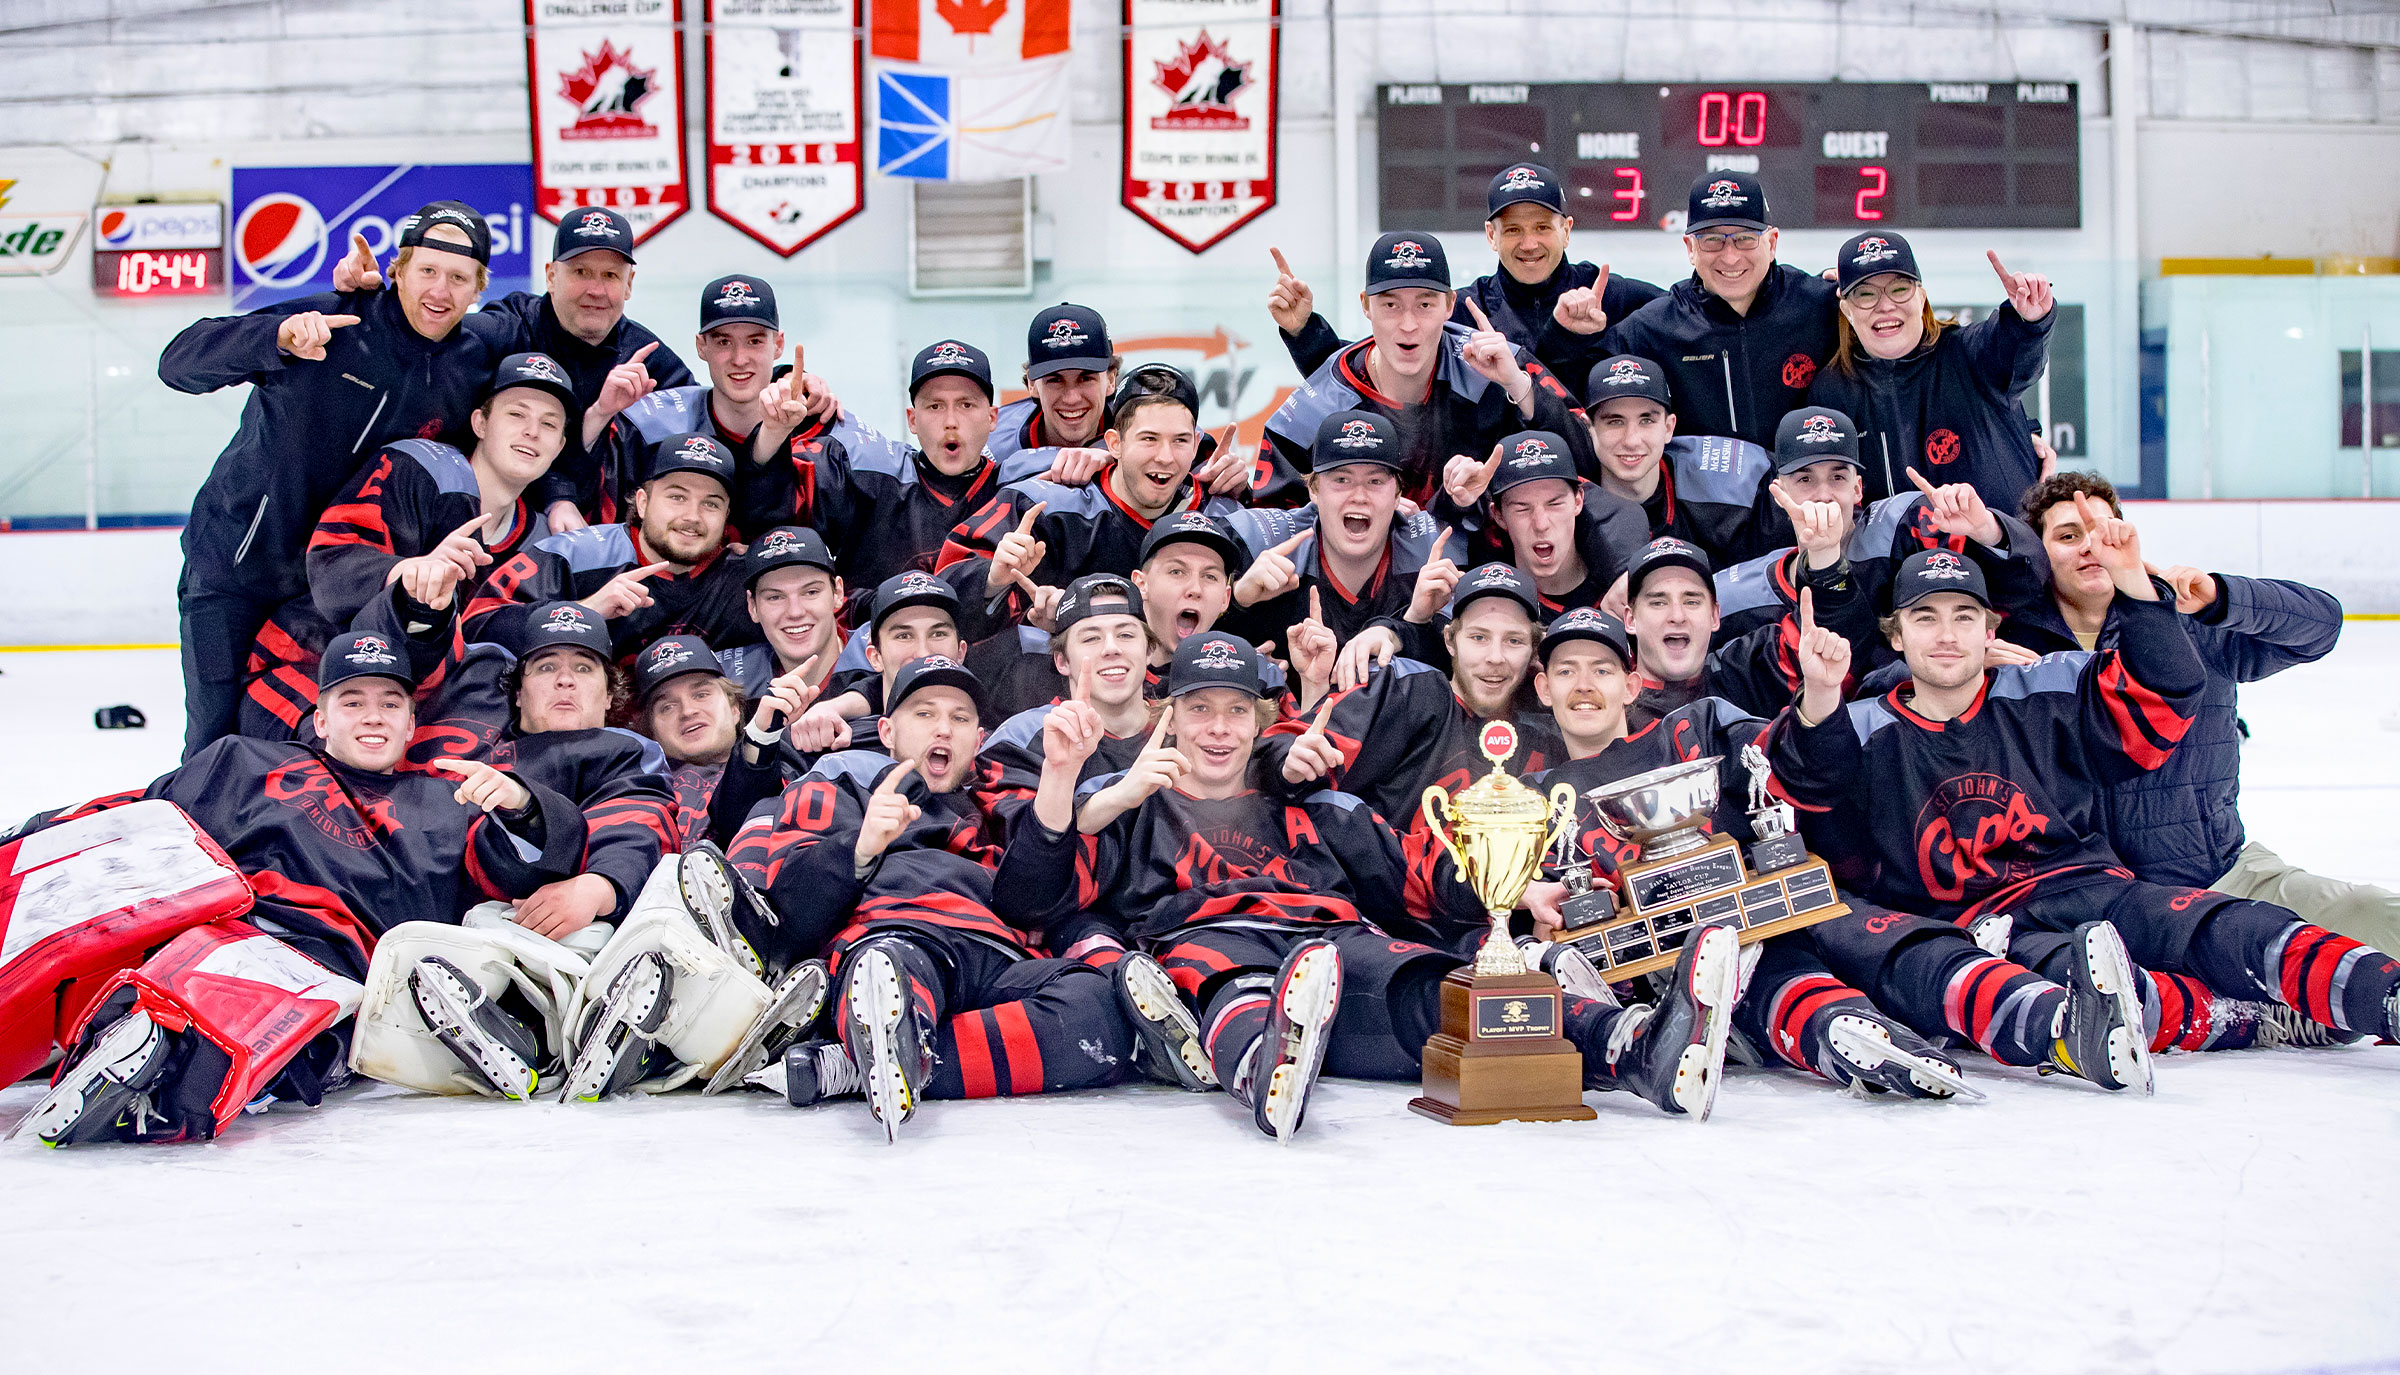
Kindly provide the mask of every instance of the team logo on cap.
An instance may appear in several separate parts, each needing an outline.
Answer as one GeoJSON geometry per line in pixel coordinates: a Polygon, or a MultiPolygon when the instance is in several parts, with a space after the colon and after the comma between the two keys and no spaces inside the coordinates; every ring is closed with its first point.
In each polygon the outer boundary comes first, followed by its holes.
{"type": "Polygon", "coordinates": [[[736,278],[725,284],[715,302],[719,308],[738,308],[758,305],[761,299],[749,282],[736,278]]]}
{"type": "Polygon", "coordinates": [[[1076,320],[1071,317],[1062,317],[1051,322],[1046,331],[1044,346],[1054,351],[1080,346],[1090,341],[1088,333],[1080,329],[1076,320]]]}
{"type": "Polygon", "coordinates": [[[1680,554],[1692,556],[1700,556],[1701,552],[1694,544],[1672,537],[1661,537],[1651,542],[1643,554],[1645,559],[1661,557],[1670,554],[1680,554]]]}
{"type": "Polygon", "coordinates": [[[577,605],[562,605],[554,608],[548,615],[543,626],[544,630],[572,633],[587,631],[591,628],[586,610],[577,605]]]}
{"type": "Polygon", "coordinates": [[[1564,631],[1605,630],[1612,628],[1609,622],[1597,611],[1589,607],[1570,610],[1553,622],[1550,628],[1552,634],[1564,631]]]}
{"type": "Polygon", "coordinates": [[[1971,577],[1970,569],[1959,555],[1946,551],[1933,551],[1928,554],[1920,570],[1920,576],[1942,580],[1962,581],[1971,577]]]}
{"type": "Polygon", "coordinates": [[[1346,449],[1381,448],[1382,440],[1371,420],[1355,419],[1344,422],[1332,440],[1335,446],[1346,449]]]}
{"type": "Polygon", "coordinates": [[[562,369],[546,355],[534,354],[528,356],[518,369],[518,375],[522,378],[564,384],[568,381],[562,369]]]}
{"type": "Polygon", "coordinates": [[[1897,257],[1899,252],[1885,239],[1879,236],[1869,236],[1859,241],[1858,250],[1852,259],[1853,265],[1861,265],[1897,257]]]}
{"type": "Polygon", "coordinates": [[[1607,375],[1601,379],[1603,385],[1616,386],[1639,384],[1646,380],[1647,374],[1641,363],[1634,359],[1617,359],[1609,364],[1607,375]]]}
{"type": "Polygon", "coordinates": [[[1175,517],[1173,528],[1179,530],[1204,530],[1214,532],[1217,528],[1217,523],[1210,517],[1204,513],[1196,511],[1183,511],[1175,517]]]}
{"type": "Polygon", "coordinates": [[[471,217],[466,213],[454,208],[445,207],[436,209],[424,218],[434,222],[449,222],[471,229],[479,222],[480,217],[471,217]]]}
{"type": "Polygon", "coordinates": [[[1401,240],[1392,245],[1385,263],[1388,268],[1403,270],[1430,268],[1431,260],[1423,246],[1414,240],[1401,240]]]}
{"type": "Polygon", "coordinates": [[[714,440],[702,435],[688,436],[675,454],[677,458],[702,462],[713,468],[722,466],[724,461],[714,440]]]}
{"type": "Polygon", "coordinates": [[[595,210],[585,213],[576,220],[573,231],[578,237],[614,237],[616,227],[610,216],[603,212],[595,210]]]}
{"type": "Polygon", "coordinates": [[[925,367],[972,366],[962,344],[954,341],[944,341],[936,346],[926,360],[925,367]]]}
{"type": "Polygon", "coordinates": [[[396,662],[396,656],[392,653],[388,642],[380,636],[366,634],[358,637],[346,658],[350,664],[384,665],[396,662]]]}
{"type": "Polygon", "coordinates": [[[1532,466],[1543,463],[1555,456],[1544,439],[1537,436],[1530,436],[1516,443],[1512,456],[1508,461],[1510,467],[1532,466]]]}
{"type": "Polygon", "coordinates": [[[692,651],[685,646],[670,639],[658,642],[648,652],[648,667],[654,671],[662,670],[694,658],[692,651]]]}
{"type": "Polygon", "coordinates": [[[1818,414],[1807,417],[1796,434],[1795,439],[1797,443],[1812,444],[1839,442],[1842,437],[1834,421],[1829,415],[1818,414]]]}
{"type": "Polygon", "coordinates": [[[900,580],[894,590],[895,595],[908,596],[929,593],[943,594],[951,591],[946,583],[922,571],[910,571],[900,576],[900,580]]]}
{"type": "Polygon", "coordinates": [[[1232,641],[1220,638],[1213,638],[1203,643],[1199,652],[1191,662],[1195,668],[1241,668],[1247,665],[1232,641]]]}
{"type": "Polygon", "coordinates": [[[771,532],[761,540],[755,551],[761,557],[778,557],[786,554],[800,552],[804,546],[801,536],[788,529],[778,529],[771,532]]]}
{"type": "Polygon", "coordinates": [[[1471,585],[1477,587],[1514,586],[1519,576],[1513,566],[1497,563],[1483,565],[1474,573],[1471,585]]]}
{"type": "Polygon", "coordinates": [[[1720,179],[1709,184],[1700,201],[1705,208],[1719,209],[1746,204],[1747,199],[1739,183],[1729,179],[1720,179]]]}
{"type": "Polygon", "coordinates": [[[1505,192],[1510,192],[1541,189],[1547,185],[1533,168],[1523,166],[1509,168],[1500,189],[1505,192]]]}
{"type": "Polygon", "coordinates": [[[962,665],[948,657],[936,654],[924,656],[917,662],[920,673],[937,669],[961,669],[962,665]]]}

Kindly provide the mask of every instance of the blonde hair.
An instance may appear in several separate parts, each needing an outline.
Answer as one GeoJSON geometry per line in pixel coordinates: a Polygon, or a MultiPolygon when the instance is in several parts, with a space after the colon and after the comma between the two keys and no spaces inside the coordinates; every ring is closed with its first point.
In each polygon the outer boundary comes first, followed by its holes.
{"type": "MultiPolygon", "coordinates": [[[[417,249],[416,244],[400,248],[393,261],[390,275],[395,283],[406,271],[417,249]]],[[[479,297],[489,285],[490,273],[487,264],[476,262],[476,292],[479,297]]]]}

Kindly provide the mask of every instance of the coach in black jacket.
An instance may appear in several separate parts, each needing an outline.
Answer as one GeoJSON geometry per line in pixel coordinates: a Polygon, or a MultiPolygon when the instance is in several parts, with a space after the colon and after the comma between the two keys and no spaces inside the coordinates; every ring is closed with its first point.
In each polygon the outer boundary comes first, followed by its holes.
{"type": "Polygon", "coordinates": [[[254,386],[238,427],[196,495],[183,540],[185,566],[178,590],[187,718],[185,758],[234,729],[244,657],[273,609],[307,591],[304,552],[321,514],[364,458],[396,439],[429,438],[473,448],[467,417],[490,380],[498,356],[457,327],[488,280],[489,229],[477,211],[454,202],[435,202],[402,222],[391,290],[310,295],[241,315],[197,320],[168,344],[158,364],[162,382],[197,395],[245,382],[254,386]]]}
{"type": "Polygon", "coordinates": [[[1703,176],[1691,189],[1685,242],[1695,273],[1615,325],[1605,335],[1602,356],[1627,353],[1652,360],[1668,375],[1679,435],[1726,435],[1771,448],[1780,418],[1806,402],[1809,386],[1836,348],[1837,312],[1834,285],[1804,270],[1774,261],[1778,237],[1759,181],[1747,173],[1725,172],[1703,176]]]}

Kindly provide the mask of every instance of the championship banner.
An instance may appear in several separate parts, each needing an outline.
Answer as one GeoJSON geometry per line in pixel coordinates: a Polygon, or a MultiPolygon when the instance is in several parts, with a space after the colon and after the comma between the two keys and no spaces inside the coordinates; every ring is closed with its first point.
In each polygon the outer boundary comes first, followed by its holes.
{"type": "Polygon", "coordinates": [[[1280,0],[1122,0],[1125,152],[1123,206],[1194,253],[1202,252],[1277,203],[1276,154],[1279,66],[1280,0]]]}
{"type": "Polygon", "coordinates": [[[886,176],[966,182],[1002,180],[1065,168],[1069,152],[1070,0],[875,0],[870,50],[876,59],[876,170],[886,176]]]}
{"type": "Polygon", "coordinates": [[[706,187],[710,212],[787,258],[863,209],[861,0],[708,0],[705,52],[708,133],[706,187]]]}
{"type": "Polygon", "coordinates": [[[556,223],[574,206],[608,206],[627,216],[639,243],[688,209],[690,192],[684,157],[681,0],[526,0],[528,82],[537,213],[556,223]]]}

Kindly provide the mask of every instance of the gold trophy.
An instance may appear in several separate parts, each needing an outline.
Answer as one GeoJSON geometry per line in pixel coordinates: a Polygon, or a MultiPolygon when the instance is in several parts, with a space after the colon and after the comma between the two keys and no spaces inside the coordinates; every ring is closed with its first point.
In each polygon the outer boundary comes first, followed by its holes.
{"type": "Polygon", "coordinates": [[[1493,924],[1472,966],[1452,971],[1441,990],[1442,1026],[1423,1048],[1423,1093],[1409,1104],[1413,1111],[1457,1126],[1509,1121],[1589,1120],[1597,1114],[1582,1102],[1583,1056],[1563,1035],[1562,995],[1553,978],[1529,970],[1508,931],[1509,916],[1549,850],[1573,823],[1574,791],[1562,783],[1548,798],[1506,773],[1503,765],[1517,751],[1516,731],[1506,722],[1488,722],[1477,740],[1493,771],[1451,797],[1435,786],[1425,790],[1421,807],[1431,832],[1489,912],[1493,924]]]}

